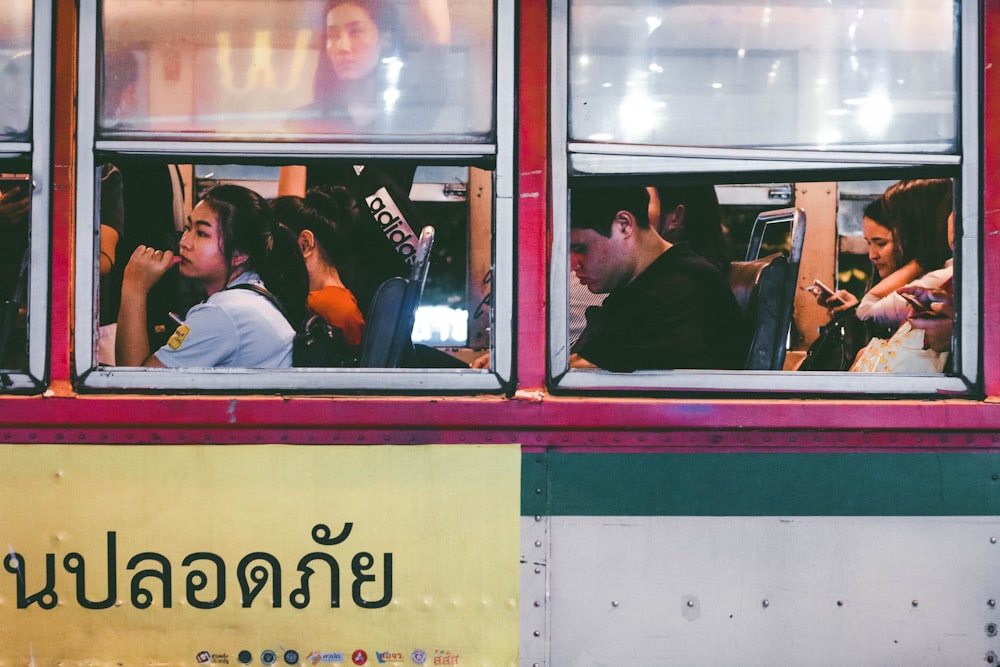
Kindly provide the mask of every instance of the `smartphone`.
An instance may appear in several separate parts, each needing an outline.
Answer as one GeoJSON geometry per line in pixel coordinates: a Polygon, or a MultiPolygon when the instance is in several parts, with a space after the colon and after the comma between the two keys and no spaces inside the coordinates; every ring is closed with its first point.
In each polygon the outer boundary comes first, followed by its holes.
{"type": "Polygon", "coordinates": [[[813,285],[805,288],[807,290],[822,297],[822,303],[829,305],[835,305],[844,303],[840,298],[836,296],[833,290],[818,279],[814,279],[813,285]]]}
{"type": "Polygon", "coordinates": [[[913,308],[913,317],[943,317],[941,313],[932,310],[929,303],[925,303],[909,293],[900,293],[900,296],[913,308]]]}

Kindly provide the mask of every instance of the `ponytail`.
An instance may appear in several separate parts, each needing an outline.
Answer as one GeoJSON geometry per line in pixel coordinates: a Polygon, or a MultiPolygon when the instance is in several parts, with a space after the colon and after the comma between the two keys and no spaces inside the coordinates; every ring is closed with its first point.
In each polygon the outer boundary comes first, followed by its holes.
{"type": "Polygon", "coordinates": [[[267,287],[283,305],[292,325],[298,330],[305,322],[307,318],[306,298],[308,294],[309,280],[302,254],[297,242],[297,236],[288,228],[282,225],[275,224],[272,236],[272,242],[265,265],[260,270],[261,277],[267,287]]]}

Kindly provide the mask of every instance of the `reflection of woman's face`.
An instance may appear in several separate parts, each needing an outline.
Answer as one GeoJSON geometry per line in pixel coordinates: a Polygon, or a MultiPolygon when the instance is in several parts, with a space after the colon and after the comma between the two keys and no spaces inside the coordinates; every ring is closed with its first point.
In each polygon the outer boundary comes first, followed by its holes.
{"type": "Polygon", "coordinates": [[[892,273],[898,268],[901,257],[901,250],[896,243],[894,235],[889,229],[870,218],[864,216],[863,223],[864,237],[868,245],[868,252],[869,258],[881,278],[884,278],[892,273]]]}
{"type": "Polygon", "coordinates": [[[380,57],[378,28],[366,10],[358,4],[347,2],[333,7],[327,15],[326,53],[337,77],[345,81],[356,81],[362,79],[375,69],[380,57]]]}

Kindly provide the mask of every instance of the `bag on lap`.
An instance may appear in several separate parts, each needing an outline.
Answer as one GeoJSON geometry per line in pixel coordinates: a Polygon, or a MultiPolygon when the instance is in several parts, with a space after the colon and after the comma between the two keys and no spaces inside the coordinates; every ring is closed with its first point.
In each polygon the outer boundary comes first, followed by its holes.
{"type": "Polygon", "coordinates": [[[810,347],[798,370],[803,371],[846,371],[850,369],[858,352],[867,344],[871,337],[865,324],[858,318],[853,310],[839,313],[827,324],[820,328],[819,336],[810,347]]]}
{"type": "Polygon", "coordinates": [[[289,318],[285,309],[273,294],[261,286],[247,283],[241,283],[225,289],[242,289],[254,292],[268,299],[295,329],[295,336],[293,340],[292,367],[327,368],[349,367],[358,365],[357,350],[348,343],[342,330],[329,324],[318,315],[313,315],[301,326],[296,326],[289,318]]]}

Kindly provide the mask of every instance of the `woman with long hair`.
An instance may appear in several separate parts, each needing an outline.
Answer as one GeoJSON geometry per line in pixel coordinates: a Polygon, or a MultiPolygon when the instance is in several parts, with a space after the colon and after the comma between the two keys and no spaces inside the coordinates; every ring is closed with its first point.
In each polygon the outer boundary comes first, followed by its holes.
{"type": "Polygon", "coordinates": [[[951,179],[916,179],[898,181],[864,209],[863,228],[874,270],[873,284],[860,301],[845,290],[839,290],[833,298],[843,302],[831,310],[839,312],[856,306],[858,318],[890,331],[894,330],[908,318],[907,302],[896,291],[928,273],[945,266],[951,255],[948,226],[953,200],[951,179]]]}
{"type": "Polygon", "coordinates": [[[349,287],[352,280],[354,254],[350,242],[352,230],[357,224],[358,213],[356,202],[345,188],[334,186],[320,186],[309,191],[305,198],[286,196],[277,198],[271,205],[277,221],[291,230],[297,237],[298,246],[303,256],[309,279],[307,305],[310,313],[320,316],[325,322],[341,331],[346,344],[345,357],[356,357],[361,344],[365,321],[355,296],[349,287]]]}
{"type": "Polygon", "coordinates": [[[275,368],[292,366],[293,324],[304,320],[308,278],[302,256],[290,231],[277,225],[266,201],[257,193],[237,185],[220,185],[209,191],[193,210],[180,241],[179,253],[140,245],[132,255],[124,272],[116,345],[117,363],[122,366],[275,368]],[[151,352],[146,324],[148,292],[175,264],[181,274],[202,284],[209,298],[191,309],[165,345],[151,352]],[[254,290],[268,286],[286,312],[282,313],[268,297],[254,290]]]}

